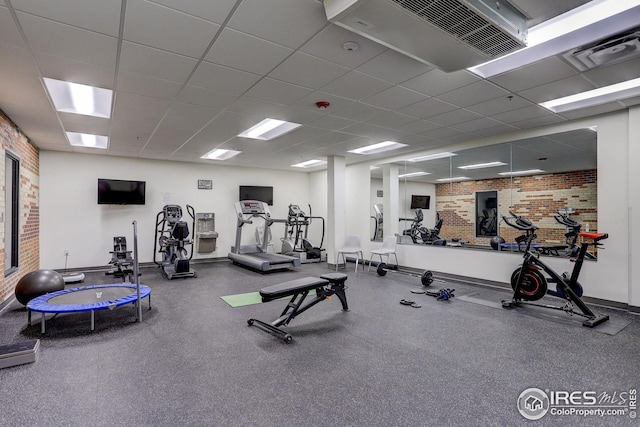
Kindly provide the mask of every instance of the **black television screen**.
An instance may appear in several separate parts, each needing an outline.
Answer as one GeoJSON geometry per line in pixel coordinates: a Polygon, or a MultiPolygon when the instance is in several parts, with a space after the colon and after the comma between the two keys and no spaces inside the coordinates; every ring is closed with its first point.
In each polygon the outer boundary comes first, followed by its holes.
{"type": "Polygon", "coordinates": [[[239,200],[256,200],[266,202],[269,206],[273,206],[273,187],[259,186],[239,186],[239,200]]]}
{"type": "Polygon", "coordinates": [[[98,178],[98,204],[134,205],[145,205],[145,197],[146,183],[142,181],[119,180],[98,178]]]}
{"type": "Polygon", "coordinates": [[[430,196],[428,195],[412,195],[411,198],[411,204],[410,209],[429,209],[430,203],[430,196]]]}

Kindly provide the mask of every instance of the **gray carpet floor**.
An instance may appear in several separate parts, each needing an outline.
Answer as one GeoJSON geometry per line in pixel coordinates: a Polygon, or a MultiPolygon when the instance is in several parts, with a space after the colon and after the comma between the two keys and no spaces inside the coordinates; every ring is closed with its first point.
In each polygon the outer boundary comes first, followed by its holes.
{"type": "MultiPolygon", "coordinates": [[[[607,417],[547,416],[535,422],[524,419],[517,410],[517,398],[524,389],[607,392],[619,397],[640,386],[640,317],[621,311],[594,306],[594,311],[607,313],[621,326],[618,333],[603,333],[581,326],[581,319],[561,313],[538,317],[522,310],[503,310],[480,302],[510,298],[508,291],[454,282],[434,282],[431,288],[456,288],[455,297],[447,302],[409,291],[421,287],[418,278],[391,273],[381,278],[374,271],[354,273],[349,263],[347,297],[350,310],[344,313],[337,298],[323,302],[297,317],[287,328],[295,339],[290,345],[246,323],[251,316],[268,322],[277,318],[287,302],[279,301],[233,308],[221,300],[220,296],[256,291],[263,287],[305,276],[317,276],[330,271],[325,264],[307,264],[295,270],[263,275],[225,262],[194,265],[199,277],[166,281],[157,268],[142,268],[141,282],[152,288],[152,310],[143,302],[143,322],[135,322],[133,305],[96,313],[96,330],[91,333],[89,313],[61,315],[47,321],[47,334],[40,336],[39,315],[34,313],[34,326],[28,327],[26,308],[14,301],[0,315],[0,345],[40,338],[41,346],[37,362],[0,370],[0,426],[401,426],[638,425],[628,415],[607,417]],[[420,309],[399,304],[400,299],[412,299],[421,304],[420,309]]],[[[81,285],[114,283],[113,278],[92,271],[81,285]]]]}

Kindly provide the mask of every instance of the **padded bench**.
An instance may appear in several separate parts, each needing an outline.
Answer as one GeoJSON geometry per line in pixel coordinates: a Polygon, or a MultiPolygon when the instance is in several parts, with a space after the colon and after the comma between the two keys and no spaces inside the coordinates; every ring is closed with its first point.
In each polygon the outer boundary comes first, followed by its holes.
{"type": "Polygon", "coordinates": [[[281,339],[288,343],[292,341],[294,337],[278,327],[286,326],[293,318],[320,302],[335,294],[341,302],[344,311],[348,311],[348,306],[345,291],[345,282],[348,276],[341,273],[329,273],[318,277],[305,277],[281,283],[264,288],[259,291],[263,302],[267,302],[291,296],[290,300],[278,319],[270,323],[265,322],[252,318],[248,320],[248,325],[252,325],[281,339]],[[302,304],[311,291],[315,291],[315,298],[302,304]]]}

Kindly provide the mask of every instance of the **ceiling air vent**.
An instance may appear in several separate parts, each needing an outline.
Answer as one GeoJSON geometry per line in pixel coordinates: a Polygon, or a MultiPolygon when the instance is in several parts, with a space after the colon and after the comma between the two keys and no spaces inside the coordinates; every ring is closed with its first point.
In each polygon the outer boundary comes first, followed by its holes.
{"type": "Polygon", "coordinates": [[[525,17],[508,3],[503,1],[485,2],[481,0],[324,0],[325,10],[329,21],[400,52],[419,61],[434,65],[447,72],[468,68],[498,57],[526,46],[526,38],[527,30],[525,17]]]}
{"type": "Polygon", "coordinates": [[[606,65],[609,65],[640,56],[640,27],[633,30],[624,32],[589,45],[580,47],[564,53],[563,57],[579,71],[584,71],[606,65]]]}

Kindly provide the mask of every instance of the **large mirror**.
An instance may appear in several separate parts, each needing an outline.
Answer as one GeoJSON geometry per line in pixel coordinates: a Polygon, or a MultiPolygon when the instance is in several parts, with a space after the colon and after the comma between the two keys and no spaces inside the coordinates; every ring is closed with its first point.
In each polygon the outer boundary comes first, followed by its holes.
{"type": "MultiPolygon", "coordinates": [[[[567,253],[566,249],[577,243],[577,229],[566,224],[579,223],[581,231],[597,231],[597,132],[591,129],[581,129],[561,133],[441,154],[439,158],[410,158],[392,163],[398,170],[399,203],[398,212],[400,221],[398,231],[400,243],[456,246],[468,248],[498,250],[519,250],[515,240],[520,233],[505,224],[501,217],[513,210],[529,218],[538,228],[536,243],[547,248],[543,253],[553,255],[567,253]]],[[[383,164],[371,170],[371,239],[380,240],[384,233],[383,164]]]]}

